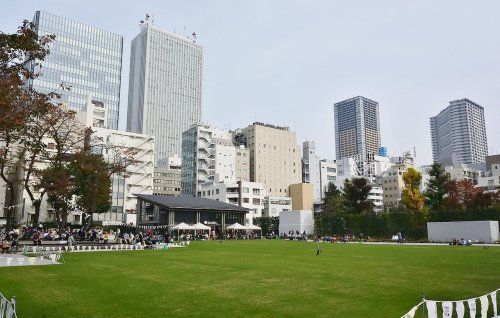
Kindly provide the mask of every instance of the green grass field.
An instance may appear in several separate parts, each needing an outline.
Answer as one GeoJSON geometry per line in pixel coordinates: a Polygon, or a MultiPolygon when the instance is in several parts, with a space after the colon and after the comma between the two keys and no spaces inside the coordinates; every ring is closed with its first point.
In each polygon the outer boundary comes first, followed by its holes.
{"type": "Polygon", "coordinates": [[[420,301],[423,293],[430,299],[460,299],[482,295],[500,287],[500,248],[429,246],[383,246],[352,244],[322,244],[322,255],[316,257],[316,243],[280,241],[227,241],[223,242],[195,242],[187,248],[179,248],[166,251],[132,251],[65,254],[66,264],[54,266],[0,268],[0,291],[9,296],[16,295],[19,317],[234,317],[399,317],[420,301]]]}

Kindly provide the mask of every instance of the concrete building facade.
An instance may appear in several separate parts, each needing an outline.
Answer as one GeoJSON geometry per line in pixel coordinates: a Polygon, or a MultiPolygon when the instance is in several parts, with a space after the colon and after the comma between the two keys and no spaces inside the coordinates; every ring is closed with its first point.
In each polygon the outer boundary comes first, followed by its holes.
{"type": "Polygon", "coordinates": [[[233,142],[233,133],[219,128],[204,124],[196,124],[183,133],[182,154],[181,186],[183,195],[195,196],[200,195],[200,191],[202,183],[218,183],[222,182],[231,183],[250,180],[250,161],[249,150],[242,145],[235,145],[233,142]]]}
{"type": "Polygon", "coordinates": [[[155,167],[154,171],[153,188],[153,195],[181,196],[181,160],[179,156],[168,157],[168,165],[164,167],[155,167]]]}
{"type": "Polygon", "coordinates": [[[324,159],[320,161],[320,189],[321,189],[320,193],[320,197],[321,203],[324,199],[325,193],[328,189],[329,184],[331,183],[335,184],[337,180],[337,164],[335,160],[328,160],[324,159]]]}
{"type": "Polygon", "coordinates": [[[295,132],[290,131],[288,127],[282,127],[256,122],[251,125],[235,132],[235,142],[246,145],[250,152],[250,181],[255,182],[262,183],[271,196],[288,196],[289,185],[302,182],[302,166],[300,149],[297,143],[297,138],[295,132]]]}
{"type": "Polygon", "coordinates": [[[206,183],[201,185],[201,193],[200,197],[208,198],[214,200],[232,204],[249,209],[245,219],[246,224],[252,224],[255,217],[262,217],[264,208],[264,203],[267,193],[262,184],[251,182],[239,181],[235,183],[206,183]]]}
{"type": "Polygon", "coordinates": [[[121,157],[131,158],[133,162],[126,167],[126,172],[122,175],[113,177],[112,184],[112,202],[110,212],[101,214],[94,217],[94,220],[103,221],[111,221],[126,222],[126,214],[136,212],[136,207],[137,199],[134,194],[152,194],[153,190],[154,160],[154,146],[155,142],[154,137],[146,135],[110,129],[105,119],[108,118],[102,110],[107,109],[104,103],[89,98],[85,109],[76,115],[85,126],[92,128],[95,142],[94,151],[102,154],[105,160],[111,163],[121,157]]]}
{"type": "Polygon", "coordinates": [[[313,189],[313,185],[309,183],[299,183],[297,184],[290,185],[289,190],[289,194],[292,200],[292,210],[307,210],[314,211],[313,189]]]}
{"type": "Polygon", "coordinates": [[[280,212],[285,211],[292,211],[292,200],[290,197],[276,196],[267,196],[264,201],[264,206],[263,217],[280,217],[280,212]]]}
{"type": "Polygon", "coordinates": [[[478,104],[466,98],[464,99],[450,101],[449,106],[444,109],[437,115],[430,118],[430,124],[433,160],[445,166],[461,164],[473,164],[485,162],[485,158],[488,154],[488,150],[484,114],[484,108],[478,104]]]}
{"type": "Polygon", "coordinates": [[[474,185],[478,185],[478,180],[483,172],[465,164],[457,164],[459,165],[449,166],[445,167],[445,172],[449,175],[450,179],[458,181],[465,180],[471,181],[474,185]]]}
{"type": "Polygon", "coordinates": [[[337,165],[335,160],[320,159],[316,154],[315,144],[314,141],[306,141],[303,143],[302,168],[302,175],[303,183],[310,183],[313,187],[313,197],[314,203],[319,204],[323,201],[325,192],[327,189],[329,184],[335,182],[337,177],[337,165]]]}
{"type": "Polygon", "coordinates": [[[382,175],[383,202],[385,206],[397,206],[401,199],[402,191],[404,187],[403,177],[403,173],[407,170],[408,166],[399,164],[395,165],[387,171],[382,175]]]}
{"type": "Polygon", "coordinates": [[[195,39],[181,36],[161,29],[153,25],[150,21],[146,21],[139,33],[132,41],[130,67],[128,107],[127,131],[150,135],[155,137],[156,143],[155,150],[156,166],[164,166],[168,157],[181,153],[182,133],[194,124],[201,122],[202,110],[203,52],[203,47],[197,43],[195,39]]]}

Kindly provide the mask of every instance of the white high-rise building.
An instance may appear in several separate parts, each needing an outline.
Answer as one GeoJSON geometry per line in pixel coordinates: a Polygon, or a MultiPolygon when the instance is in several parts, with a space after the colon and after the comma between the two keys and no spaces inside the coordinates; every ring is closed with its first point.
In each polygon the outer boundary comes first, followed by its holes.
{"type": "Polygon", "coordinates": [[[438,115],[430,118],[431,137],[432,145],[433,161],[448,166],[459,164],[473,164],[485,162],[485,158],[488,154],[486,131],[484,115],[484,108],[478,104],[466,98],[464,99],[450,101],[449,106],[441,111],[438,115]]]}
{"type": "Polygon", "coordinates": [[[201,120],[203,68],[203,47],[197,43],[194,38],[188,38],[160,29],[148,21],[142,27],[140,33],[132,40],[131,51],[128,105],[127,131],[145,134],[155,137],[155,157],[157,166],[167,165],[168,157],[181,152],[182,133],[201,120]]]}
{"type": "Polygon", "coordinates": [[[321,203],[324,199],[324,195],[328,187],[329,183],[335,183],[337,176],[337,165],[335,160],[320,159],[318,155],[316,155],[314,141],[305,141],[303,144],[302,169],[303,177],[303,183],[309,183],[313,185],[313,199],[314,203],[321,203]]]}
{"type": "Polygon", "coordinates": [[[250,151],[243,146],[233,144],[233,134],[229,131],[208,125],[204,124],[196,124],[182,134],[182,158],[181,183],[182,195],[193,196],[200,196],[201,185],[207,183],[234,183],[238,181],[248,181],[250,178],[250,151]]]}

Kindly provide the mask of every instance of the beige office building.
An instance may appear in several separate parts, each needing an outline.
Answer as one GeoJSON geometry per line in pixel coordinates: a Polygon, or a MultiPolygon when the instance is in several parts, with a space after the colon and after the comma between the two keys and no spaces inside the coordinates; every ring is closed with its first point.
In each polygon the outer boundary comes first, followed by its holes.
{"type": "Polygon", "coordinates": [[[166,161],[168,166],[155,167],[154,171],[153,188],[153,195],[180,196],[181,192],[181,158],[175,155],[170,157],[166,161]]]}
{"type": "Polygon", "coordinates": [[[292,200],[292,211],[299,210],[307,210],[314,211],[313,190],[313,185],[309,183],[299,183],[290,185],[289,190],[289,195],[292,200]]]}
{"type": "Polygon", "coordinates": [[[399,202],[401,198],[402,191],[404,187],[403,177],[403,173],[407,170],[408,166],[406,165],[395,165],[382,174],[381,183],[382,181],[383,197],[383,202],[385,206],[396,206],[399,202]]]}
{"type": "Polygon", "coordinates": [[[301,154],[297,141],[296,133],[289,130],[289,127],[280,127],[256,122],[256,123],[235,132],[235,140],[246,145],[250,150],[250,181],[262,183],[270,196],[289,196],[288,190],[290,185],[302,182],[301,154]]]}

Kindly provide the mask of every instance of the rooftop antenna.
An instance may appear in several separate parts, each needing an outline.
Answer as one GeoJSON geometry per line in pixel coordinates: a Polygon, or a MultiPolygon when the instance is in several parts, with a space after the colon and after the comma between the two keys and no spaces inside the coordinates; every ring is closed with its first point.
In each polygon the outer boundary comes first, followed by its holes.
{"type": "Polygon", "coordinates": [[[414,158],[416,158],[416,148],[414,145],[414,158]]]}
{"type": "Polygon", "coordinates": [[[192,33],[193,42],[196,42],[197,38],[197,36],[195,32],[192,33]]]}
{"type": "Polygon", "coordinates": [[[152,14],[146,13],[145,18],[146,19],[140,20],[139,26],[150,25],[154,25],[154,16],[152,14]]]}

